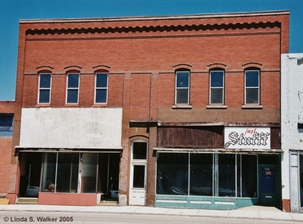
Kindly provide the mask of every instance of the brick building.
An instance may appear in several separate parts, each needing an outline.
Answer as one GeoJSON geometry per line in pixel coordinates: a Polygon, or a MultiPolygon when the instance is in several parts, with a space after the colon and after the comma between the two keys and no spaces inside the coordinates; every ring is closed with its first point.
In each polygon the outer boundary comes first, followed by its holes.
{"type": "Polygon", "coordinates": [[[14,109],[14,101],[0,101],[0,184],[0,198],[10,199],[11,202],[14,203],[14,198],[10,196],[15,194],[15,182],[17,166],[16,167],[17,161],[14,156],[13,143],[12,145],[13,131],[14,109]]]}
{"type": "Polygon", "coordinates": [[[38,197],[38,204],[62,204],[93,205],[109,198],[116,200],[122,205],[147,205],[154,206],[223,209],[230,209],[256,204],[263,204],[281,207],[281,177],[280,114],[280,54],[288,52],[289,11],[271,11],[263,12],[155,17],[139,17],[88,19],[20,20],[18,68],[16,98],[15,129],[13,141],[19,162],[15,193],[19,197],[38,197]]]}

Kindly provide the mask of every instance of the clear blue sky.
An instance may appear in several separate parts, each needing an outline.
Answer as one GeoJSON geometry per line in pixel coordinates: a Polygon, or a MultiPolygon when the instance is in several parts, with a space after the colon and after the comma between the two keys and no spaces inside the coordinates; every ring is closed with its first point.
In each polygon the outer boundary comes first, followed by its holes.
{"type": "Polygon", "coordinates": [[[19,19],[36,19],[59,18],[98,18],[109,17],[132,16],[152,16],[173,15],[196,14],[242,12],[257,11],[280,10],[290,10],[290,53],[303,53],[303,0],[0,0],[0,100],[15,100],[15,88],[17,61],[18,35],[19,19]]]}

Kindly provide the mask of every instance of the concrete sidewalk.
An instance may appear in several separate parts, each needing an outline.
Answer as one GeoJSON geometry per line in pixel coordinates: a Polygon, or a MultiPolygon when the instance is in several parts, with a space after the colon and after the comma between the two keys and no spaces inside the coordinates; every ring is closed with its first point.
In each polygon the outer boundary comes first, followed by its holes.
{"type": "Polygon", "coordinates": [[[90,212],[99,213],[111,213],[138,214],[159,214],[172,215],[195,216],[213,217],[240,218],[256,219],[273,220],[284,220],[298,222],[303,223],[303,213],[289,213],[283,212],[273,207],[255,206],[248,207],[235,210],[214,210],[192,209],[184,209],[162,208],[155,207],[137,206],[64,206],[42,205],[0,205],[1,216],[5,214],[5,211],[31,211],[62,212],[78,212],[86,213],[90,212]]]}

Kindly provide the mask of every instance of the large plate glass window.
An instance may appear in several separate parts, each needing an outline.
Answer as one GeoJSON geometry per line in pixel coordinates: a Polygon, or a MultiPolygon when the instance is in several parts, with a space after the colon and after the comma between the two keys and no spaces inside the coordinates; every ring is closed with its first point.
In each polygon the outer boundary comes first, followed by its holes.
{"type": "Polygon", "coordinates": [[[260,104],[260,74],[259,70],[246,70],[245,73],[245,104],[260,104]]]}
{"type": "Polygon", "coordinates": [[[190,72],[188,71],[177,71],[176,74],[176,96],[175,103],[178,104],[189,104],[189,94],[190,76],[190,72]]]}
{"type": "Polygon", "coordinates": [[[38,100],[39,104],[46,104],[50,103],[50,99],[51,85],[51,74],[47,74],[41,73],[39,76],[39,91],[38,100]]]}

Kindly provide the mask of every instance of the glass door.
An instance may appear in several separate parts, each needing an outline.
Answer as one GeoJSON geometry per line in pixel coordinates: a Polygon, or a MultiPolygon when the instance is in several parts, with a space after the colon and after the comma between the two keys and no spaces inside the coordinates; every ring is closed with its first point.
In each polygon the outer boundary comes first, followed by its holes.
{"type": "Polygon", "coordinates": [[[143,205],[145,204],[146,192],[146,167],[147,147],[147,143],[145,142],[133,142],[132,147],[131,163],[130,174],[130,187],[129,204],[132,205],[143,205]]]}

